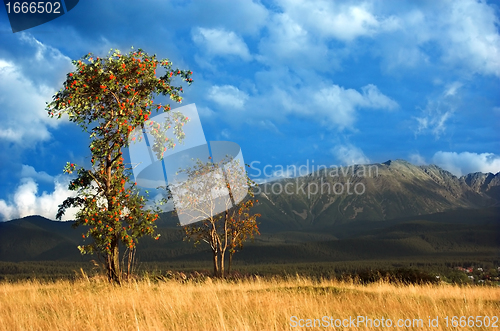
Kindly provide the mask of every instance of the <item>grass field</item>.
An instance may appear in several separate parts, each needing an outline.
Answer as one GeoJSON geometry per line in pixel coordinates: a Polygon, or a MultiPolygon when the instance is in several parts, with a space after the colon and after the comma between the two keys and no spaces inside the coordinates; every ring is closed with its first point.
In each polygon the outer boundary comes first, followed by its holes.
{"type": "Polygon", "coordinates": [[[298,276],[285,278],[255,278],[236,281],[221,281],[208,278],[198,281],[153,281],[143,280],[119,286],[111,285],[99,279],[49,282],[29,281],[0,283],[0,330],[245,330],[312,330],[316,329],[343,330],[495,330],[500,328],[500,322],[496,323],[497,327],[466,327],[452,328],[452,316],[487,316],[491,317],[500,315],[500,288],[480,286],[436,285],[401,285],[378,282],[366,285],[357,284],[351,281],[325,280],[316,281],[298,276]],[[357,320],[357,316],[365,316],[373,320],[374,325],[349,323],[349,318],[357,320]],[[393,327],[374,327],[383,318],[386,326],[390,318],[393,327]],[[429,327],[429,319],[439,318],[437,327],[429,327]],[[307,319],[318,319],[314,328],[314,320],[309,321],[313,327],[306,327],[307,319]],[[344,323],[347,327],[335,327],[335,323],[344,323]],[[398,328],[398,322],[408,324],[398,328]],[[448,328],[444,317],[448,317],[448,328]]]}

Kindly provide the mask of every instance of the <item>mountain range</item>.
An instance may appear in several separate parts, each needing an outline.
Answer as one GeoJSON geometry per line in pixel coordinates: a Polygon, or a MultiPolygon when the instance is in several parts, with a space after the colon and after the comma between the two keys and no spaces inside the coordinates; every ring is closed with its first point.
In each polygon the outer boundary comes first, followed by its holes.
{"type": "Polygon", "coordinates": [[[362,220],[371,221],[389,220],[404,217],[428,214],[459,208],[480,208],[498,206],[500,201],[500,173],[494,174],[474,173],[459,177],[434,165],[417,166],[403,160],[396,160],[378,164],[362,165],[355,165],[343,168],[322,169],[303,177],[287,178],[259,185],[257,197],[261,203],[264,227],[278,225],[287,228],[318,228],[335,224],[362,220]]]}
{"type": "MultiPolygon", "coordinates": [[[[256,190],[257,203],[253,211],[261,214],[259,227],[261,233],[237,255],[237,259],[249,263],[289,263],[293,262],[415,259],[420,261],[434,259],[445,261],[460,259],[479,259],[500,263],[500,173],[494,174],[475,173],[458,177],[434,165],[417,166],[401,160],[376,164],[323,169],[302,177],[286,178],[260,185],[256,190]]],[[[82,244],[81,229],[72,229],[72,222],[55,222],[39,216],[31,216],[0,224],[0,261],[86,261],[92,257],[80,255],[75,246],[82,244]]],[[[193,261],[210,260],[210,255],[206,246],[193,247],[190,243],[183,241],[181,228],[177,226],[177,218],[170,213],[163,213],[158,223],[158,231],[163,235],[159,241],[145,239],[140,243],[138,253],[141,261],[193,261]]]]}

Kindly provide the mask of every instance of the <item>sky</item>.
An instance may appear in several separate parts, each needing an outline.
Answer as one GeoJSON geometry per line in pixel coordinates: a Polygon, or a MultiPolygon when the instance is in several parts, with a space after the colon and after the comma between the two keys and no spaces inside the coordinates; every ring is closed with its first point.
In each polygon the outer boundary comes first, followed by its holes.
{"type": "Polygon", "coordinates": [[[112,48],[126,53],[133,47],[172,61],[174,66],[193,71],[193,85],[184,87],[183,104],[172,104],[173,108],[195,103],[207,141],[232,141],[240,145],[245,162],[252,165],[248,175],[268,180],[280,177],[279,167],[310,164],[332,166],[383,162],[401,158],[418,165],[435,164],[459,176],[473,172],[500,172],[500,2],[467,0],[375,1],[278,0],[274,1],[110,1],[82,0],[71,11],[52,21],[18,33],[12,32],[5,8],[0,10],[0,222],[35,214],[54,219],[57,207],[68,195],[68,176],[61,172],[67,161],[90,167],[89,138],[75,123],[48,118],[45,105],[62,86],[67,73],[74,70],[71,62],[90,52],[105,57],[112,48]],[[268,164],[266,175],[261,173],[268,164]]]}

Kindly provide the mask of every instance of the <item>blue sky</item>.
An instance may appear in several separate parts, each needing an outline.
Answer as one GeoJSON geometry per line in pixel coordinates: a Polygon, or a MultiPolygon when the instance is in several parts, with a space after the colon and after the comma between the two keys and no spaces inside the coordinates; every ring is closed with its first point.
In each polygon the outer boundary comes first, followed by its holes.
{"type": "Polygon", "coordinates": [[[72,70],[71,60],[90,52],[104,57],[112,47],[127,53],[132,46],[171,60],[175,66],[193,71],[194,85],[185,88],[183,105],[196,103],[207,140],[228,140],[240,144],[246,162],[262,168],[266,165],[302,165],[308,162],[323,165],[342,165],[404,159],[416,164],[437,164],[458,176],[471,172],[499,172],[500,165],[500,3],[492,1],[323,1],[295,0],[257,1],[81,1],[73,10],[55,20],[23,32],[12,33],[5,9],[0,9],[0,221],[38,213],[53,219],[57,208],[67,195],[67,178],[61,173],[65,163],[71,161],[84,166],[90,165],[87,136],[73,123],[48,118],[44,105],[61,86],[66,74],[72,70]]]}

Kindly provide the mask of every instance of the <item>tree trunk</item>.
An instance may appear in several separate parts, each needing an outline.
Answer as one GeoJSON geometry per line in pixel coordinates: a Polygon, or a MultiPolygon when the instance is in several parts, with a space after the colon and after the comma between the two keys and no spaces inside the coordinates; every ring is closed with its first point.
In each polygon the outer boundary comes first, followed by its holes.
{"type": "MultiPolygon", "coordinates": [[[[107,260],[108,277],[111,282],[121,283],[120,259],[119,252],[119,240],[118,235],[115,235],[111,242],[110,253],[107,260]]],[[[107,155],[106,162],[106,173],[105,194],[107,201],[108,210],[113,204],[111,193],[112,173],[112,153],[111,149],[107,155]]],[[[120,148],[117,152],[120,153],[120,148]]]]}
{"type": "Polygon", "coordinates": [[[131,275],[133,271],[135,254],[135,250],[134,248],[130,248],[128,251],[127,270],[127,281],[129,281],[131,277],[131,275]]]}
{"type": "Polygon", "coordinates": [[[218,255],[217,251],[213,250],[213,255],[214,271],[214,277],[218,277],[219,272],[218,263],[218,255]]]}
{"type": "Polygon", "coordinates": [[[121,273],[120,269],[119,250],[119,243],[118,238],[114,238],[111,244],[111,253],[108,259],[109,267],[108,265],[110,281],[115,282],[119,284],[121,283],[121,273]]]}
{"type": "Polygon", "coordinates": [[[234,252],[231,252],[230,250],[229,254],[228,265],[227,274],[230,275],[232,262],[232,259],[234,252]]]}
{"type": "Polygon", "coordinates": [[[220,276],[221,278],[225,278],[224,266],[225,252],[226,251],[222,251],[220,255],[221,255],[220,258],[220,276]]]}

